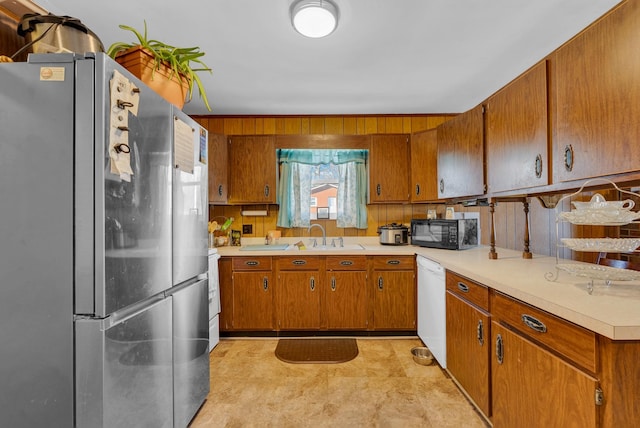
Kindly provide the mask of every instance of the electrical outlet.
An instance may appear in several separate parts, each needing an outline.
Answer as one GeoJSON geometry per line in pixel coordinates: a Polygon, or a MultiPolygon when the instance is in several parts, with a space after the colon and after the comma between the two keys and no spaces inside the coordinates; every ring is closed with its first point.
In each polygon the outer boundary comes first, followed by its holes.
{"type": "Polygon", "coordinates": [[[242,227],[242,231],[243,235],[250,234],[254,233],[253,232],[252,229],[252,224],[243,224],[242,227]]]}

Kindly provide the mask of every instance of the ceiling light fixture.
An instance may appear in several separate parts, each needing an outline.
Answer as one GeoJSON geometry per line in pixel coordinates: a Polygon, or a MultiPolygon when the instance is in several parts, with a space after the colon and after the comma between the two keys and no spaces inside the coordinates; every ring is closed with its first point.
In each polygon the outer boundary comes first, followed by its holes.
{"type": "Polygon", "coordinates": [[[290,11],[292,24],[296,31],[307,37],[314,38],[319,38],[327,36],[333,32],[337,26],[338,18],[338,8],[334,3],[328,0],[297,0],[292,5],[290,11]]]}

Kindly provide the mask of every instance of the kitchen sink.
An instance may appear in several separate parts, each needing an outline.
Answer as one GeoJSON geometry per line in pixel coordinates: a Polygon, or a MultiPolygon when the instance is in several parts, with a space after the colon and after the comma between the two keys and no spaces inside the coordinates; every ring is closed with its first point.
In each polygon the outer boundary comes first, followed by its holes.
{"type": "MultiPolygon", "coordinates": [[[[363,246],[359,244],[347,244],[341,247],[337,246],[334,247],[329,245],[325,246],[320,245],[315,247],[310,246],[306,246],[306,249],[300,251],[323,251],[334,252],[339,251],[337,252],[348,251],[360,251],[365,250],[363,246]]],[[[292,244],[287,247],[287,250],[297,251],[299,250],[297,246],[292,244]]]]}

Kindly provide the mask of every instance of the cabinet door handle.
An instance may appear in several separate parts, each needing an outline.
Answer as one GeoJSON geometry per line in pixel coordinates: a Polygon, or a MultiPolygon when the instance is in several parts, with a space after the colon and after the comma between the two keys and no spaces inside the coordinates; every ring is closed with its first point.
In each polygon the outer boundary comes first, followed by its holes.
{"type": "Polygon", "coordinates": [[[268,285],[268,279],[269,278],[265,277],[263,279],[263,289],[264,291],[268,291],[269,286],[268,285]]]}
{"type": "Polygon", "coordinates": [[[218,195],[221,196],[223,195],[223,186],[221,183],[218,187],[218,195]]]}
{"type": "Polygon", "coordinates": [[[379,197],[381,194],[381,185],[379,184],[377,184],[376,189],[376,193],[379,197]]]}
{"type": "Polygon", "coordinates": [[[482,346],[484,345],[484,330],[483,321],[481,320],[479,320],[477,326],[477,339],[481,347],[482,346]]]}
{"type": "Polygon", "coordinates": [[[504,356],[503,341],[502,337],[499,333],[496,338],[496,355],[497,361],[499,364],[503,364],[504,356]]]}
{"type": "Polygon", "coordinates": [[[571,144],[570,144],[566,146],[565,145],[564,154],[564,165],[566,170],[570,172],[573,168],[574,164],[574,152],[573,148],[571,144]]]}
{"type": "Polygon", "coordinates": [[[543,169],[543,162],[541,154],[536,155],[535,164],[535,174],[536,178],[541,178],[543,169]]]}
{"type": "Polygon", "coordinates": [[[523,314],[521,317],[523,323],[535,331],[539,332],[540,333],[544,333],[548,330],[547,329],[546,325],[541,321],[531,315],[523,314]]]}
{"type": "Polygon", "coordinates": [[[314,291],[315,289],[315,279],[316,278],[312,277],[310,279],[310,287],[311,291],[314,291]]]}
{"type": "Polygon", "coordinates": [[[469,291],[469,287],[465,284],[461,282],[458,282],[457,285],[459,290],[464,293],[468,293],[469,291]]]}
{"type": "Polygon", "coordinates": [[[264,196],[267,197],[269,196],[270,192],[270,190],[269,185],[265,185],[264,190],[264,196]]]}
{"type": "Polygon", "coordinates": [[[417,197],[420,193],[420,185],[418,184],[416,184],[416,195],[417,197]]]}
{"type": "Polygon", "coordinates": [[[444,193],[445,184],[443,179],[440,179],[439,186],[440,192],[443,193],[444,193]]]}
{"type": "Polygon", "coordinates": [[[337,278],[333,277],[331,279],[331,289],[332,291],[336,291],[336,279],[337,278]]]}
{"type": "Polygon", "coordinates": [[[383,278],[380,276],[379,275],[378,282],[378,288],[381,292],[383,289],[383,278]]]}

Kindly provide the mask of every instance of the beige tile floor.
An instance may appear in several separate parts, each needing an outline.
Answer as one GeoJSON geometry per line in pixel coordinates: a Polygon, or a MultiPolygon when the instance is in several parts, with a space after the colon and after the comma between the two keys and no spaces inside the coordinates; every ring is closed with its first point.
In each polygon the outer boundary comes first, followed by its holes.
{"type": "Polygon", "coordinates": [[[190,425],[191,428],[236,427],[410,427],[434,428],[447,427],[484,428],[488,426],[438,365],[421,366],[414,363],[410,351],[413,346],[422,346],[418,338],[384,339],[358,338],[359,355],[352,361],[339,364],[288,364],[277,359],[274,354],[278,339],[222,339],[210,356],[211,390],[207,400],[190,425]]]}

